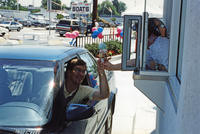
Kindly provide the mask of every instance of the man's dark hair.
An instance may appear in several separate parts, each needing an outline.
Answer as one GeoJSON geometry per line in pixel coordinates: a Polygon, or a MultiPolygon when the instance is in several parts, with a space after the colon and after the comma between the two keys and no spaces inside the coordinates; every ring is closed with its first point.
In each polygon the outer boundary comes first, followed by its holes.
{"type": "Polygon", "coordinates": [[[75,59],[70,60],[68,63],[67,68],[67,72],[69,70],[73,70],[75,66],[79,66],[78,65],[82,66],[86,66],[85,60],[84,62],[82,59],[75,58],[75,59]]]}

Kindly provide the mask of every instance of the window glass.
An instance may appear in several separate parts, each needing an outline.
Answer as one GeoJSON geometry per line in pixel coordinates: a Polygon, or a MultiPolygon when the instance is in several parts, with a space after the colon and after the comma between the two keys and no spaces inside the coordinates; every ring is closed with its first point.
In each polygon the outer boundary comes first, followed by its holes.
{"type": "Polygon", "coordinates": [[[120,29],[117,29],[121,36],[122,33],[124,39],[123,40],[123,47],[122,64],[122,70],[130,70],[134,69],[135,71],[135,67],[139,67],[140,52],[141,34],[141,16],[133,16],[128,15],[124,16],[124,22],[123,31],[120,31],[120,29]],[[127,45],[128,44],[130,45],[127,45]]]}
{"type": "Polygon", "coordinates": [[[78,21],[73,21],[73,24],[71,25],[78,25],[78,21]]]}
{"type": "Polygon", "coordinates": [[[93,58],[87,53],[85,54],[80,55],[81,59],[82,59],[86,62],[87,66],[87,69],[88,73],[92,86],[92,87],[97,88],[99,87],[99,81],[97,69],[97,66],[93,58]]]}
{"type": "Polygon", "coordinates": [[[185,19],[186,9],[185,11],[186,7],[186,3],[187,5],[186,1],[182,0],[181,3],[181,14],[180,18],[181,16],[180,21],[181,19],[180,24],[180,32],[179,30],[180,35],[178,47],[178,54],[177,69],[177,77],[180,83],[181,80],[182,66],[182,60],[183,50],[184,34],[185,28],[184,30],[185,26],[185,19]]]}
{"type": "Polygon", "coordinates": [[[17,118],[23,118],[23,114],[12,112],[15,111],[22,111],[25,115],[31,112],[35,118],[34,122],[31,116],[26,118],[26,122],[25,120],[19,123],[16,118],[7,118],[0,116],[0,125],[23,126],[29,124],[34,126],[42,124],[45,119],[46,121],[49,111],[51,108],[53,101],[54,85],[54,70],[55,62],[44,61],[12,60],[4,60],[0,59],[0,111],[7,111],[6,115],[7,117],[16,115],[20,117],[17,118]]]}
{"type": "Polygon", "coordinates": [[[58,23],[60,24],[71,25],[70,22],[72,21],[62,20],[58,23]]]}
{"type": "Polygon", "coordinates": [[[169,56],[169,39],[167,36],[167,30],[164,24],[161,19],[157,18],[149,18],[148,20],[147,33],[146,54],[146,69],[149,70],[167,71],[168,71],[168,66],[169,60],[168,62],[169,56]]]}

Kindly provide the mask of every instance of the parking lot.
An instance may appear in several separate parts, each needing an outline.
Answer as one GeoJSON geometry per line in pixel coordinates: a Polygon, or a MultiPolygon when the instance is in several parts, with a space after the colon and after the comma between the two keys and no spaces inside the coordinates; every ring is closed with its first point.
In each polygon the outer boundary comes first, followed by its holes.
{"type": "MultiPolygon", "coordinates": [[[[23,40],[26,36],[24,35],[35,35],[39,36],[39,40],[45,41],[46,40],[53,39],[57,39],[61,41],[67,42],[69,43],[72,39],[73,38],[60,37],[60,35],[54,30],[46,30],[45,27],[25,27],[20,31],[10,31],[6,38],[14,39],[23,40]]],[[[104,28],[103,35],[106,34],[110,33],[111,32],[113,33],[113,28],[112,31],[110,31],[112,29],[108,28],[104,28]]],[[[116,29],[114,29],[114,33],[116,33],[116,29]]],[[[84,36],[86,35],[83,34],[78,34],[84,36]]]]}

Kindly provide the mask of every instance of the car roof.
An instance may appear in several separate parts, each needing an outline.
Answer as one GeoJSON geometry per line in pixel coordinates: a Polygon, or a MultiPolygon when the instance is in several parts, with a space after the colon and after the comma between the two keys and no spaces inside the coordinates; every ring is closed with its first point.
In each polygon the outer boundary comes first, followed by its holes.
{"type": "Polygon", "coordinates": [[[77,54],[78,53],[84,52],[87,51],[86,49],[82,48],[72,47],[61,45],[23,45],[19,44],[17,45],[0,45],[0,59],[14,59],[33,60],[41,60],[56,61],[64,59],[64,58],[72,56],[77,54]]]}
{"type": "Polygon", "coordinates": [[[62,19],[59,21],[80,21],[77,19],[62,19]]]}

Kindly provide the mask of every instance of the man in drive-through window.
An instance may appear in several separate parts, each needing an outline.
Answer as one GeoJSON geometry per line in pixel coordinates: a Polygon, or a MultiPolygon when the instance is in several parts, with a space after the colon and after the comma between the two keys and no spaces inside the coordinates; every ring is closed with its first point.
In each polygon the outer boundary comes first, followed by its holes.
{"type": "Polygon", "coordinates": [[[103,64],[99,61],[97,61],[97,66],[98,64],[97,70],[99,75],[100,83],[100,90],[97,90],[89,86],[83,85],[81,85],[87,73],[87,68],[86,63],[81,59],[76,59],[73,59],[68,63],[67,68],[65,75],[64,95],[66,100],[68,104],[73,103],[79,103],[84,99],[88,98],[91,100],[101,100],[109,97],[110,92],[106,76],[104,70],[103,64]]]}

